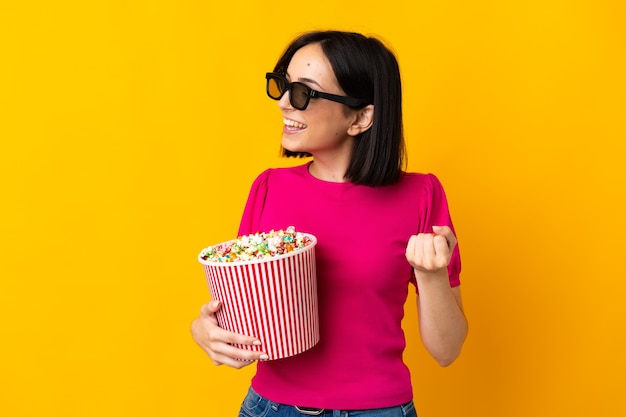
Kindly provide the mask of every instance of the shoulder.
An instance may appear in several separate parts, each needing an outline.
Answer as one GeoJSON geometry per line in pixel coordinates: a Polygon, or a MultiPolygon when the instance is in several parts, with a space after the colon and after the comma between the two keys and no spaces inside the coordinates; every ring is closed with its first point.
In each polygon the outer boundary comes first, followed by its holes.
{"type": "Polygon", "coordinates": [[[403,172],[400,180],[400,184],[413,188],[414,187],[419,187],[423,189],[428,192],[436,192],[443,189],[443,187],[440,181],[436,175],[432,173],[403,172]]]}
{"type": "Polygon", "coordinates": [[[442,184],[438,177],[432,173],[403,173],[401,178],[402,190],[404,194],[411,195],[415,198],[423,208],[429,208],[443,206],[447,206],[447,198],[446,193],[442,184]]]}
{"type": "Polygon", "coordinates": [[[300,165],[299,166],[283,168],[269,168],[259,174],[253,183],[257,186],[268,186],[271,182],[272,184],[295,181],[305,177],[308,172],[308,164],[300,165]]]}

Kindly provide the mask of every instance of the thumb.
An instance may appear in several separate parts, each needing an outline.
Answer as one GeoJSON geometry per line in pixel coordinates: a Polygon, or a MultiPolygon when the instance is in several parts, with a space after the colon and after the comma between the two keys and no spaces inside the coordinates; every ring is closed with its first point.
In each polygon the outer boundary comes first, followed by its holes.
{"type": "Polygon", "coordinates": [[[222,305],[222,303],[218,300],[213,300],[203,305],[201,309],[201,315],[206,316],[210,316],[214,315],[214,313],[220,310],[222,305]]]}
{"type": "Polygon", "coordinates": [[[433,244],[435,249],[435,253],[438,254],[443,254],[447,255],[448,254],[452,251],[448,241],[447,240],[443,235],[435,235],[433,239],[433,244]]]}
{"type": "Polygon", "coordinates": [[[432,226],[433,231],[437,236],[441,236],[446,239],[448,247],[451,253],[455,247],[457,242],[456,238],[454,234],[449,226],[438,226],[434,225],[436,226],[432,226]]]}

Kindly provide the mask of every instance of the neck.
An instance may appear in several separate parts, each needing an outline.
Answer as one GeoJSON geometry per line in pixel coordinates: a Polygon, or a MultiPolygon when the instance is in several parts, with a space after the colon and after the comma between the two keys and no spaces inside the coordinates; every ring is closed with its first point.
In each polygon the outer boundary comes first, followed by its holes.
{"type": "Polygon", "coordinates": [[[345,173],[347,169],[347,164],[330,164],[316,158],[309,166],[309,170],[310,174],[316,178],[324,181],[341,183],[349,181],[344,178],[345,173]]]}

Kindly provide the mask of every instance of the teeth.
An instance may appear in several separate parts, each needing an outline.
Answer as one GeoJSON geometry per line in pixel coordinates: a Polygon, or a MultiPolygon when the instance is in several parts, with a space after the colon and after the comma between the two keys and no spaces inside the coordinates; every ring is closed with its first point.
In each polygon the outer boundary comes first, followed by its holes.
{"type": "Polygon", "coordinates": [[[307,127],[306,125],[293,120],[288,119],[284,119],[284,124],[288,126],[297,128],[302,129],[306,128],[307,127]]]}

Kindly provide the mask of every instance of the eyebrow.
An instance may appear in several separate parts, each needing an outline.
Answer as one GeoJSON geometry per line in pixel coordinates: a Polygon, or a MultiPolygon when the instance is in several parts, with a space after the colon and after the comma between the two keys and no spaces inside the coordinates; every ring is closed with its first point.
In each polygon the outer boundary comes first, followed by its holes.
{"type": "MultiPolygon", "coordinates": [[[[302,77],[297,79],[298,82],[306,82],[317,85],[319,88],[323,88],[318,82],[312,79],[304,77],[302,77]]],[[[288,79],[288,80],[291,78],[287,72],[285,75],[288,79]]]]}
{"type": "Polygon", "coordinates": [[[298,81],[301,82],[306,82],[314,84],[321,88],[323,88],[322,87],[319,83],[312,79],[306,78],[299,78],[298,81]]]}

